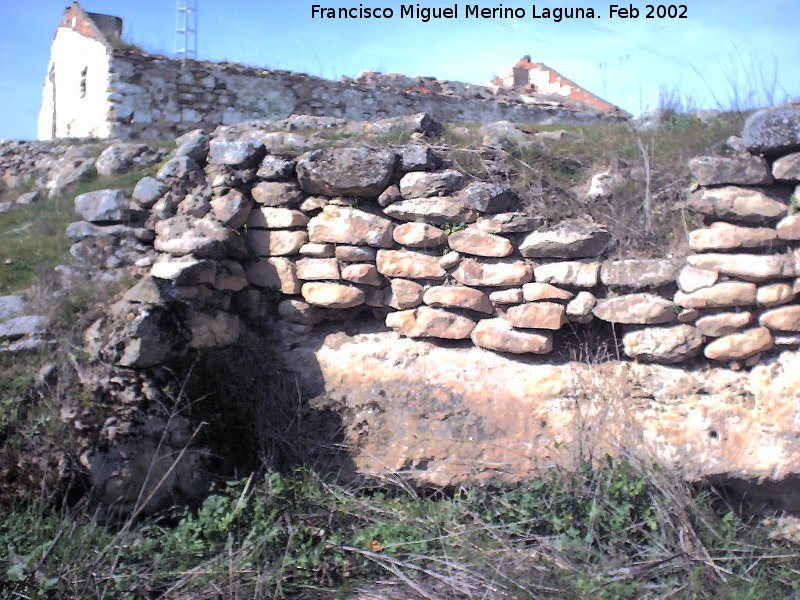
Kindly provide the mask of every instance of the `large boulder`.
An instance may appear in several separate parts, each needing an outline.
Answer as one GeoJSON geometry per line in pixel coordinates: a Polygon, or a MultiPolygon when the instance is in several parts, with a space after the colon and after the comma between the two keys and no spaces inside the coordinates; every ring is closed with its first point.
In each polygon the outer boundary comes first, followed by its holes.
{"type": "Polygon", "coordinates": [[[376,198],[388,187],[397,166],[398,156],[390,150],[372,148],[364,145],[356,147],[315,150],[300,156],[297,163],[297,176],[301,187],[307,194],[318,194],[330,196],[354,196],[368,198],[376,198]]]}
{"type": "Polygon", "coordinates": [[[792,104],[770,108],[756,112],[747,119],[743,128],[742,139],[750,152],[767,155],[773,155],[792,151],[800,149],[800,104],[792,104]]]}

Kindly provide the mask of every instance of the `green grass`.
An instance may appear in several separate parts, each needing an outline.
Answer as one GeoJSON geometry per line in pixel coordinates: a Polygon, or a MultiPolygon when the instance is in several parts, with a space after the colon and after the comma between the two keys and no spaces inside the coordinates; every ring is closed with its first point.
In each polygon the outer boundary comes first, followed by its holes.
{"type": "Polygon", "coordinates": [[[69,223],[79,220],[74,211],[74,197],[82,193],[107,188],[119,188],[131,191],[138,180],[150,171],[134,171],[115,178],[96,178],[80,184],[72,191],[53,199],[43,199],[36,203],[25,206],[16,206],[6,213],[0,213],[0,294],[7,294],[29,287],[39,275],[49,273],[54,266],[69,261],[68,252],[71,242],[64,232],[69,223]]]}
{"type": "Polygon", "coordinates": [[[342,598],[345,590],[379,580],[406,581],[397,597],[385,588],[386,598],[663,598],[739,598],[794,597],[800,590],[800,548],[792,543],[768,539],[765,526],[746,523],[732,512],[715,510],[713,495],[707,490],[693,491],[662,471],[637,469],[629,463],[609,461],[595,468],[583,465],[575,472],[555,471],[514,486],[454,490],[449,493],[419,494],[404,488],[344,487],[324,483],[307,470],[253,477],[218,488],[197,510],[178,509],[125,526],[100,523],[79,510],[60,512],[33,507],[7,507],[0,528],[0,543],[8,552],[0,561],[0,576],[9,592],[32,598],[342,598]]]}

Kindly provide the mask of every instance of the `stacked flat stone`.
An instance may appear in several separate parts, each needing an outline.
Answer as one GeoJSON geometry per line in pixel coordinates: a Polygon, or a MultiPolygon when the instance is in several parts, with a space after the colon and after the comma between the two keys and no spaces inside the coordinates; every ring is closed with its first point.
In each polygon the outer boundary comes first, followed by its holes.
{"type": "Polygon", "coordinates": [[[800,107],[786,106],[759,112],[750,117],[745,125],[742,139],[748,151],[729,157],[701,157],[690,160],[690,168],[699,186],[690,199],[690,207],[704,215],[707,227],[689,233],[689,245],[695,253],[689,256],[678,278],[679,290],[674,297],[675,303],[697,313],[692,326],[707,339],[703,352],[708,359],[755,362],[760,354],[776,346],[796,346],[800,343],[799,266],[800,215],[795,214],[800,181],[800,107]]]}
{"type": "MultiPolygon", "coordinates": [[[[179,313],[184,344],[197,348],[224,345],[236,339],[243,309],[279,292],[278,316],[293,330],[301,333],[322,320],[339,320],[367,312],[406,337],[467,340],[487,350],[520,354],[544,354],[553,351],[553,332],[565,327],[577,328],[597,319],[620,326],[625,355],[640,360],[674,364],[703,354],[712,360],[752,362],[775,345],[797,345],[800,340],[800,319],[797,242],[800,225],[790,210],[789,194],[798,183],[798,140],[779,146],[755,135],[750,124],[744,135],[754,153],[693,159],[691,168],[700,185],[690,204],[707,218],[707,226],[690,233],[691,256],[685,258],[603,260],[611,237],[595,223],[571,220],[553,224],[515,210],[518,200],[510,189],[498,183],[479,181],[449,167],[446,158],[419,141],[400,148],[377,148],[364,145],[313,150],[297,157],[269,153],[253,128],[223,127],[210,136],[198,129],[178,139],[178,150],[155,177],[138,182],[131,202],[147,211],[155,256],[148,276],[127,294],[127,301],[141,307],[177,303],[189,308],[179,313]]],[[[118,226],[125,214],[100,214],[106,205],[98,203],[86,220],[118,226]]],[[[151,352],[147,359],[133,353],[128,366],[142,366],[164,353],[151,352]]]]}

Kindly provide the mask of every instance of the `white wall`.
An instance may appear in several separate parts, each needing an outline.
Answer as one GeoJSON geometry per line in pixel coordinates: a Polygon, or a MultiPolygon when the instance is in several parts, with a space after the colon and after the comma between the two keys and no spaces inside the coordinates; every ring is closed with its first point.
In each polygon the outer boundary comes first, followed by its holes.
{"type": "Polygon", "coordinates": [[[111,107],[109,100],[109,56],[106,46],[100,41],[85,37],[67,27],[59,27],[51,48],[51,55],[43,91],[43,100],[38,122],[38,138],[43,140],[55,137],[107,137],[111,134],[106,116],[111,107]],[[81,90],[82,72],[86,68],[86,92],[82,98],[81,90]],[[52,72],[54,76],[52,82],[48,74],[52,72]],[[55,129],[52,123],[55,116],[55,129]]]}

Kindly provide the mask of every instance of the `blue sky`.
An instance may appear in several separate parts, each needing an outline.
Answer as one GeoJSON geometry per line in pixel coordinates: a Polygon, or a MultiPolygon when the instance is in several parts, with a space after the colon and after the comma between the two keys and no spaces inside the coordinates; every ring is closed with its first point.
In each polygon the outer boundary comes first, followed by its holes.
{"type": "MultiPolygon", "coordinates": [[[[660,90],[672,91],[702,107],[730,106],[734,90],[745,95],[751,91],[774,91],[775,99],[800,98],[800,57],[797,28],[800,17],[800,0],[681,0],[687,7],[687,20],[608,19],[610,0],[574,0],[538,2],[505,0],[504,7],[524,7],[529,13],[534,2],[540,15],[547,7],[566,6],[592,7],[602,16],[591,20],[480,20],[418,21],[398,19],[397,0],[244,0],[237,2],[199,0],[199,58],[216,61],[227,60],[257,66],[303,72],[330,78],[372,70],[431,76],[482,84],[526,54],[634,114],[658,105],[660,90]],[[396,17],[387,21],[324,21],[311,18],[311,4],[331,6],[395,7],[396,17]]],[[[68,0],[3,0],[0,4],[0,139],[30,139],[36,136],[36,121],[53,33],[68,0]]],[[[175,0],[84,0],[81,6],[90,11],[117,15],[124,19],[124,38],[156,53],[170,54],[174,51],[175,0]]],[[[420,6],[443,7],[457,3],[446,0],[416,0],[420,6]]],[[[500,6],[498,0],[483,0],[481,7],[500,6]]],[[[632,3],[644,13],[646,1],[632,3]]]]}

